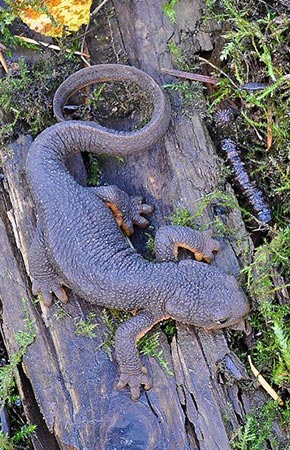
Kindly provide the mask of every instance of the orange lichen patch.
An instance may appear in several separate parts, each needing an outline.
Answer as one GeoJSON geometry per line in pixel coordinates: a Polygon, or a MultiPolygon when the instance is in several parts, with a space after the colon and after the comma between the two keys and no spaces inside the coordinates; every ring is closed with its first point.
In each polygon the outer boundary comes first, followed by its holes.
{"type": "Polygon", "coordinates": [[[57,37],[61,37],[65,28],[68,32],[76,31],[84,24],[88,23],[90,19],[90,8],[93,0],[49,0],[45,3],[45,7],[41,7],[41,1],[40,5],[32,6],[26,7],[25,3],[17,6],[17,10],[20,17],[30,28],[40,33],[51,36],[57,37]]]}
{"type": "Polygon", "coordinates": [[[184,243],[176,242],[178,243],[175,243],[173,251],[174,251],[174,256],[177,261],[178,257],[178,252],[179,248],[183,248],[190,251],[194,256],[197,261],[201,261],[204,260],[209,263],[212,261],[214,256],[211,257],[202,253],[201,251],[194,247],[188,245],[184,243]]]}
{"type": "Polygon", "coordinates": [[[60,5],[59,4],[61,3],[61,0],[51,0],[46,3],[49,3],[52,7],[56,7],[60,5]]]}

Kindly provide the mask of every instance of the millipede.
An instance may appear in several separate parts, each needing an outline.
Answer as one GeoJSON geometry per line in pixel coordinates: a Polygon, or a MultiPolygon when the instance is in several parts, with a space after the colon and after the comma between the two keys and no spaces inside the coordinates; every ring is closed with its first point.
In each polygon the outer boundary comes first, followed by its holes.
{"type": "Polygon", "coordinates": [[[262,191],[256,186],[255,182],[251,180],[245,168],[245,165],[241,156],[241,152],[234,141],[230,138],[226,138],[221,141],[221,148],[225,154],[228,162],[232,169],[235,181],[242,193],[245,197],[254,214],[258,220],[265,223],[269,223],[272,219],[272,213],[268,203],[264,200],[262,191]]]}

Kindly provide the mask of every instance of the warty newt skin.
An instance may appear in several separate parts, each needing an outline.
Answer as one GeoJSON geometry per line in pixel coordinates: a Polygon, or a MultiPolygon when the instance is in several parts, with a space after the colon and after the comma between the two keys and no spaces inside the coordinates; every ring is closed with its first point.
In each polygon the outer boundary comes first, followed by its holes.
{"type": "Polygon", "coordinates": [[[249,311],[249,304],[235,278],[210,265],[193,260],[174,261],[179,246],[192,250],[200,261],[204,254],[208,262],[219,248],[218,242],[212,239],[208,232],[202,233],[182,227],[162,227],[157,236],[158,262],[149,262],[130,247],[122,229],[129,235],[133,230],[133,225],[148,226],[148,221],[142,216],[152,212],[151,206],[142,203],[140,197],[130,197],[116,186],[84,187],[78,184],[64,165],[68,157],[78,152],[89,152],[114,156],[129,156],[146,150],[165,134],[170,120],[170,105],[162,90],[152,78],[136,68],[119,65],[97,65],[82,70],[69,77],[57,90],[54,100],[55,116],[62,122],[48,128],[37,137],[29,150],[26,167],[28,180],[37,211],[37,230],[30,249],[30,269],[34,294],[41,292],[45,306],[51,306],[53,293],[62,301],[68,301],[63,285],[69,287],[90,303],[116,309],[136,312],[134,316],[118,328],[116,335],[116,356],[121,373],[117,389],[129,385],[133,400],[140,396],[140,385],[150,388],[151,382],[146,370],[142,365],[136,346],[136,341],[157,322],[169,317],[188,324],[207,329],[218,329],[239,324],[249,311]],[[105,128],[93,122],[79,121],[64,121],[62,108],[69,97],[84,86],[105,81],[129,81],[137,83],[152,98],[153,112],[150,122],[138,131],[125,133],[105,128]]]}

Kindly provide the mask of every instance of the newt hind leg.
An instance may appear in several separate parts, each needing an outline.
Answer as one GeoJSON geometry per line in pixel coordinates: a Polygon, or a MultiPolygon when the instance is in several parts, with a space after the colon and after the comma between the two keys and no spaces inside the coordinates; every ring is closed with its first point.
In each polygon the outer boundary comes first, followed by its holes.
{"type": "Polygon", "coordinates": [[[32,292],[34,296],[41,292],[44,305],[48,307],[52,305],[52,293],[62,302],[67,302],[68,298],[60,280],[52,266],[49,260],[42,231],[38,225],[38,227],[30,248],[29,261],[29,265],[32,281],[32,292]]]}
{"type": "Polygon", "coordinates": [[[165,317],[161,314],[154,314],[147,311],[143,311],[122,324],[117,330],[115,340],[115,344],[116,358],[119,365],[120,375],[116,389],[121,389],[127,385],[129,386],[131,393],[131,397],[134,401],[139,398],[141,384],[147,390],[152,387],[152,383],[146,368],[142,364],[136,345],[138,340],[158,322],[169,317],[165,317]]]}

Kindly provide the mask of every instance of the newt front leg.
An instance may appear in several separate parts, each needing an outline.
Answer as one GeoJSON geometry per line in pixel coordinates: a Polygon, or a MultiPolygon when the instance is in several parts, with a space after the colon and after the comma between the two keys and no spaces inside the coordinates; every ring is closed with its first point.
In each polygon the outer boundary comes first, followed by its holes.
{"type": "Polygon", "coordinates": [[[153,206],[143,203],[143,198],[139,196],[130,196],[116,186],[112,185],[108,186],[101,186],[92,188],[97,195],[112,211],[118,224],[126,236],[130,236],[134,233],[133,226],[136,225],[142,228],[147,227],[150,222],[142,215],[147,215],[151,214],[153,210],[153,206]]]}
{"type": "Polygon", "coordinates": [[[203,260],[209,263],[213,260],[214,254],[220,250],[220,243],[216,240],[212,238],[212,231],[208,230],[201,232],[185,226],[172,226],[163,226],[158,229],[155,239],[155,252],[157,261],[178,261],[178,252],[180,248],[188,249],[194,256],[197,261],[201,261],[203,260]]]}

